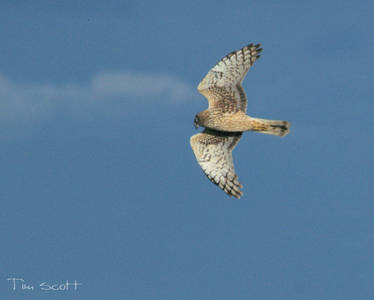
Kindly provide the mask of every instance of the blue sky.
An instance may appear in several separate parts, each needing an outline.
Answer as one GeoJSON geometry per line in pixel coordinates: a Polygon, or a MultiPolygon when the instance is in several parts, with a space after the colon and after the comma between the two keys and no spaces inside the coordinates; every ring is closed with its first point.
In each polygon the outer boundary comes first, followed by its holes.
{"type": "Polygon", "coordinates": [[[374,231],[373,172],[374,49],[373,1],[220,1],[192,1],[60,1],[3,1],[0,5],[0,197],[1,201],[0,222],[0,293],[10,299],[369,299],[374,298],[374,231]],[[228,197],[203,175],[189,146],[189,137],[196,133],[193,124],[194,115],[207,107],[207,102],[196,90],[196,86],[209,69],[224,55],[251,42],[262,43],[264,52],[245,78],[244,87],[248,96],[248,113],[255,117],[289,120],[292,125],[290,134],[283,138],[247,132],[233,152],[236,170],[244,187],[244,196],[239,200],[228,197]],[[44,282],[51,285],[67,281],[83,283],[76,291],[41,291],[38,285],[44,282]],[[8,278],[22,278],[36,290],[12,289],[8,278]]]}

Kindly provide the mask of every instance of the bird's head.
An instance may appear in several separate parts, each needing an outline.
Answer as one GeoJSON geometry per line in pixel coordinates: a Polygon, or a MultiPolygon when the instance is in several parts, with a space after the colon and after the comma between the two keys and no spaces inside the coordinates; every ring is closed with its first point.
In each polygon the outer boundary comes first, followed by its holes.
{"type": "Polygon", "coordinates": [[[195,115],[194,121],[194,125],[195,129],[198,129],[200,125],[200,117],[197,115],[199,114],[195,115]]]}
{"type": "Polygon", "coordinates": [[[196,130],[201,124],[200,121],[200,117],[197,115],[199,114],[195,115],[194,122],[194,126],[196,130]]]}

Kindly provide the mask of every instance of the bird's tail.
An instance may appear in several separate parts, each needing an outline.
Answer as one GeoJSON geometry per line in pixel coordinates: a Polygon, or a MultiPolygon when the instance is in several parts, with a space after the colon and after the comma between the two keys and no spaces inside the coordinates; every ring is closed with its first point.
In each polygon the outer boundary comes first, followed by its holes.
{"type": "Polygon", "coordinates": [[[279,136],[284,136],[289,133],[290,123],[286,121],[276,120],[271,120],[255,118],[251,118],[252,131],[253,130],[257,132],[268,134],[279,136]]]}

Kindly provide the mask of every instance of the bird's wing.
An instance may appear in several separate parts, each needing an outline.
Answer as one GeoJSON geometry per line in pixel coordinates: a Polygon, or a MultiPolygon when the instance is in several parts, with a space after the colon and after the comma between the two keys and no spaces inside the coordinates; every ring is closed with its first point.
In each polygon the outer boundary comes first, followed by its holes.
{"type": "Polygon", "coordinates": [[[225,112],[236,112],[240,110],[246,113],[247,104],[247,100],[245,92],[241,85],[242,82],[249,69],[260,56],[259,54],[262,50],[259,43],[256,45],[250,44],[237,51],[232,52],[221,59],[207,74],[203,79],[198,86],[198,91],[208,99],[209,104],[209,108],[218,108],[225,112]]]}
{"type": "Polygon", "coordinates": [[[192,136],[190,140],[190,143],[196,158],[199,164],[206,175],[213,183],[217,185],[229,195],[239,199],[242,194],[241,190],[242,186],[238,181],[238,177],[235,172],[232,155],[232,151],[240,140],[242,133],[236,132],[234,133],[222,132],[205,129],[203,132],[192,136]]]}

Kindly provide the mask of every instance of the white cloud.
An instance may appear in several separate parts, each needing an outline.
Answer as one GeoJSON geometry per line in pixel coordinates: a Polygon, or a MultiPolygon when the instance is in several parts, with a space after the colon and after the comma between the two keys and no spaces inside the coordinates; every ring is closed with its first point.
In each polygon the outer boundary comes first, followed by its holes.
{"type": "Polygon", "coordinates": [[[181,101],[187,99],[192,95],[191,87],[182,81],[165,74],[151,74],[123,72],[119,72],[117,73],[105,73],[95,76],[92,82],[92,89],[96,94],[117,95],[121,95],[126,94],[141,97],[148,96],[163,95],[172,100],[173,101],[181,101]]]}
{"type": "Polygon", "coordinates": [[[70,114],[76,117],[81,117],[90,112],[94,112],[98,114],[102,111],[120,113],[116,110],[118,106],[111,108],[113,101],[127,104],[132,101],[140,106],[148,101],[156,101],[165,103],[172,102],[177,103],[194,97],[194,91],[187,83],[170,75],[164,74],[129,72],[107,72],[95,75],[88,84],[67,84],[63,86],[35,84],[18,84],[10,81],[5,76],[0,74],[0,120],[2,124],[7,123],[12,123],[27,122],[33,120],[41,120],[57,113],[70,114]]]}

